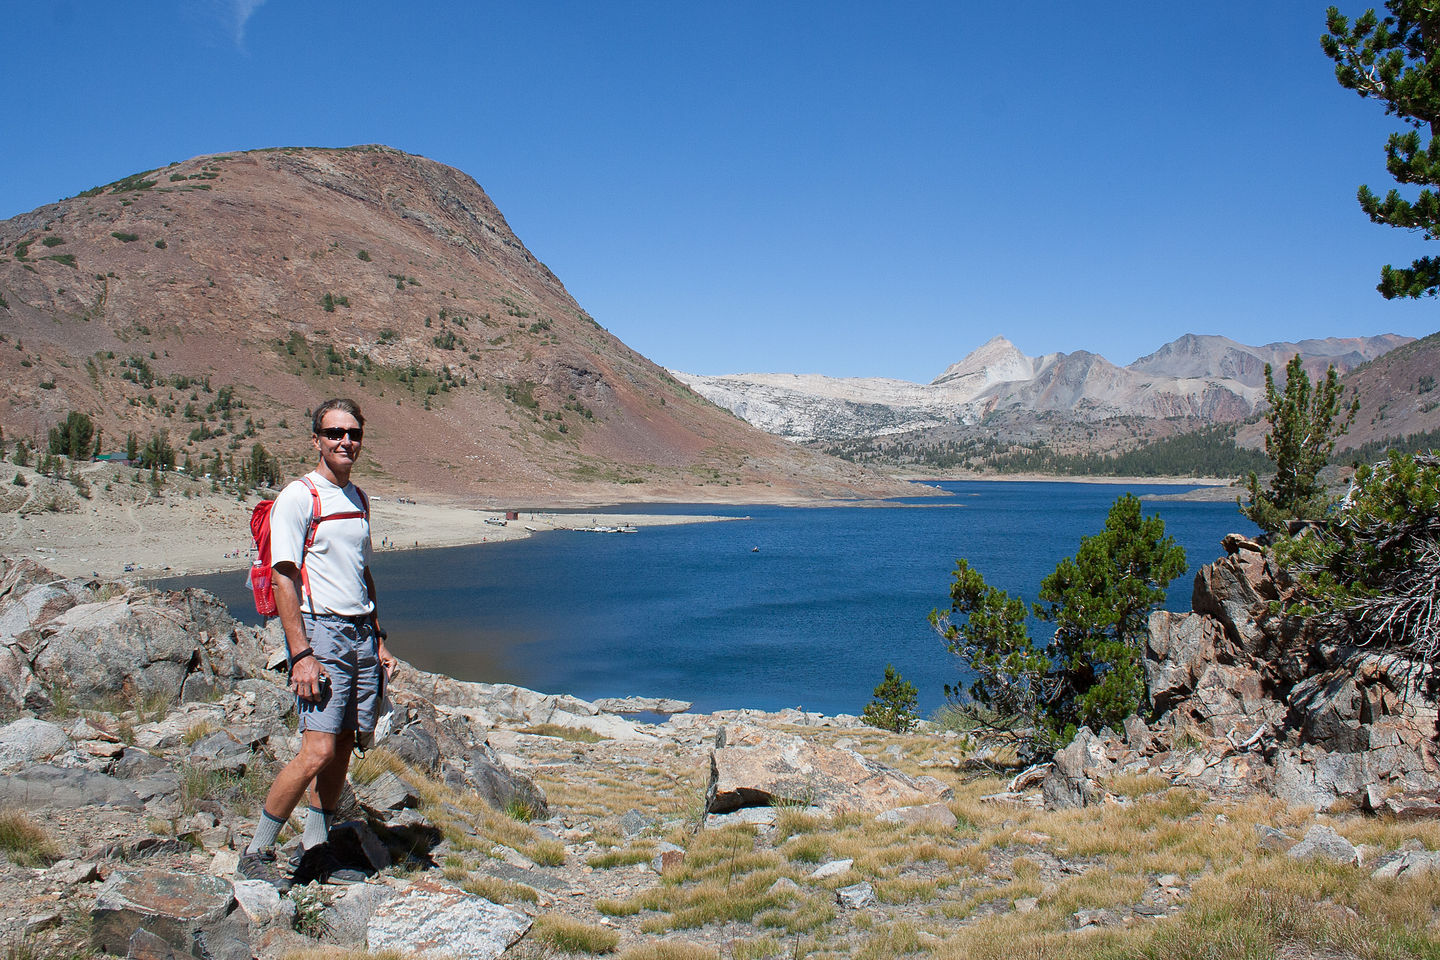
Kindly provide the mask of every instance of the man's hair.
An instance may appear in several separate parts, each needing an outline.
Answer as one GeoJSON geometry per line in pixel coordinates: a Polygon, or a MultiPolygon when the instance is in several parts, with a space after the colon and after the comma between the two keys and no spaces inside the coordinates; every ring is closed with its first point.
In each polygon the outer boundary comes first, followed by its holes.
{"type": "Polygon", "coordinates": [[[346,398],[332,398],[322,403],[314,412],[312,420],[312,432],[316,434],[320,432],[325,414],[330,411],[337,410],[349,414],[354,417],[358,424],[363,428],[365,420],[360,407],[356,401],[346,398]]]}

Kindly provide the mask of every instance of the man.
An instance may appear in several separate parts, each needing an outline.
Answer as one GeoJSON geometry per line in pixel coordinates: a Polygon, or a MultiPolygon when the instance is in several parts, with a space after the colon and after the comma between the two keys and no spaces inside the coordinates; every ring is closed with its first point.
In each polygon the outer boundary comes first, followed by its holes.
{"type": "Polygon", "coordinates": [[[288,485],[276,499],[271,515],[271,556],[275,602],[288,648],[290,687],[297,697],[301,743],[299,753],[282,769],[269,791],[253,839],[242,856],[237,873],[244,878],[266,880],[284,892],[296,880],[357,881],[362,875],[341,869],[328,845],[329,820],[337,809],[357,731],[373,732],[385,681],[393,674],[396,662],[387,649],[376,611],[375,588],[369,567],[371,547],[367,500],[349,478],[362,446],[364,418],[357,403],[348,399],[329,399],[313,414],[313,440],[320,459],[314,471],[288,485]],[[275,849],[278,833],[309,787],[311,800],[301,841],[303,853],[293,871],[277,863],[275,849]]]}

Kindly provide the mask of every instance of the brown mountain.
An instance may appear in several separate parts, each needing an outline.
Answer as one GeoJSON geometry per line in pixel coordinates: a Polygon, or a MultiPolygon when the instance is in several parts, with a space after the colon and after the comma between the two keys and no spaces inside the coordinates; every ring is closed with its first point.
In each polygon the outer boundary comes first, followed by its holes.
{"type": "Polygon", "coordinates": [[[1397,348],[1350,371],[1344,378],[1345,385],[1355,391],[1360,401],[1360,409],[1350,431],[1338,444],[1340,450],[1357,447],[1369,442],[1440,430],[1440,390],[1436,387],[1440,374],[1440,333],[1435,333],[1397,348]]]}
{"type": "MultiPolygon", "coordinates": [[[[1348,370],[1340,380],[1346,389],[1346,403],[1352,395],[1360,401],[1359,410],[1348,432],[1337,442],[1337,451],[1341,452],[1379,441],[1403,439],[1412,435],[1440,431],[1440,390],[1436,390],[1440,372],[1440,332],[1417,340],[1412,340],[1348,370]]],[[[1237,429],[1236,442],[1243,447],[1262,450],[1269,424],[1258,414],[1237,429]]],[[[1309,370],[1316,381],[1324,376],[1324,369],[1309,370]]]]}
{"type": "Polygon", "coordinates": [[[102,429],[106,451],[122,449],[129,431],[143,441],[165,429],[178,455],[207,468],[217,452],[239,463],[259,441],[292,473],[311,459],[305,411],[326,396],[353,395],[363,403],[369,425],[364,472],[373,487],[525,501],[778,498],[896,492],[895,483],[763,433],[701,398],[598,325],[518,239],[479,184],[455,169],[383,146],[341,149],[277,149],[197,158],[121,180],[0,223],[0,418],[7,438],[39,438],[71,409],[90,415],[102,429]]]}

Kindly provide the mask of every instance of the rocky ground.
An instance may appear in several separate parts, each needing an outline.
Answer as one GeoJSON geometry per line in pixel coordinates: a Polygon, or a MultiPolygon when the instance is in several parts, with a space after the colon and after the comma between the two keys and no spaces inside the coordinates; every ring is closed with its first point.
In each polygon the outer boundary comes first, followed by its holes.
{"type": "MultiPolygon", "coordinates": [[[[1215,710],[1218,670],[1255,689],[1219,618],[1152,624],[1152,634],[1197,655],[1176,637],[1209,637],[1211,663],[1171,677],[1168,712],[1150,725],[1133,720],[1122,734],[1084,732],[1051,766],[1015,775],[993,744],[930,724],[906,735],[872,729],[851,718],[796,713],[691,715],[670,701],[587,702],[500,685],[463,683],[406,669],[392,690],[396,708],[381,743],[356,762],[337,849],[371,876],[365,884],[301,886],[282,899],[264,885],[233,882],[233,869],[272,771],[296,750],[292,711],[270,654],[278,638],[237,625],[208,597],[57,578],[32,564],[0,561],[0,695],[11,721],[0,730],[0,935],[8,958],[91,955],[261,957],[407,956],[439,950],[458,956],[798,957],[1433,956],[1440,950],[1440,902],[1428,872],[1440,864],[1432,763],[1383,777],[1368,738],[1385,727],[1357,719],[1348,738],[1293,743],[1281,710],[1251,709],[1260,737],[1215,710]],[[1305,799],[1276,797],[1286,749],[1369,773],[1365,790],[1304,778],[1305,799]]],[[[1235,614],[1240,585],[1265,587],[1265,571],[1237,541],[1234,556],[1208,569],[1209,597],[1235,614]]]]}

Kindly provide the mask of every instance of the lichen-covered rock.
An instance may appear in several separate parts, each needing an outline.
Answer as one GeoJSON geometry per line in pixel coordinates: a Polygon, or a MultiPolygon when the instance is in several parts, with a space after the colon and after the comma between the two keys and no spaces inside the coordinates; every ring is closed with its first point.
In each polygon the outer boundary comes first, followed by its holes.
{"type": "Polygon", "coordinates": [[[1262,652],[1268,642],[1260,623],[1267,610],[1269,601],[1278,599],[1279,594],[1262,553],[1246,549],[1205,566],[1197,573],[1192,598],[1192,608],[1195,613],[1212,617],[1223,626],[1226,636],[1246,653],[1253,655],[1262,652]]]}
{"type": "Polygon", "coordinates": [[[1050,809],[1063,809],[1084,806],[1098,801],[1104,796],[1098,781],[1115,773],[1115,763],[1110,759],[1105,742],[1087,727],[1081,727],[1072,742],[1055,754],[1051,769],[1041,786],[1046,807],[1050,809]]]}
{"type": "Polygon", "coordinates": [[[262,672],[260,633],[236,623],[219,600],[201,590],[166,592],[111,583],[59,578],[32,562],[0,559],[0,693],[15,705],[33,709],[51,708],[60,697],[93,707],[116,695],[130,701],[156,696],[169,700],[209,700],[219,693],[221,678],[233,682],[262,672]]]}
{"type": "Polygon", "coordinates": [[[74,745],[72,739],[60,725],[33,718],[21,718],[0,728],[0,770],[35,761],[49,759],[74,745]]]}
{"type": "Polygon", "coordinates": [[[725,745],[711,751],[711,771],[706,808],[710,813],[721,813],[741,807],[783,802],[816,806],[829,813],[848,811],[875,813],[892,807],[917,805],[950,799],[952,790],[930,777],[912,777],[846,749],[831,747],[745,725],[728,728],[725,745]]]}
{"type": "Polygon", "coordinates": [[[433,774],[440,768],[441,751],[437,738],[419,723],[406,725],[393,732],[384,741],[385,747],[413,768],[424,773],[433,774]]]}
{"type": "Polygon", "coordinates": [[[1407,850],[1398,852],[1383,859],[1372,873],[1373,879],[1393,879],[1422,880],[1428,883],[1433,881],[1435,875],[1440,873],[1440,853],[1422,850],[1418,851],[1407,850]]]}
{"type": "Polygon", "coordinates": [[[509,768],[486,742],[469,750],[464,778],[493,808],[506,811],[517,805],[524,806],[532,819],[546,819],[549,815],[549,807],[543,790],[528,777],[509,768]]]}
{"type": "Polygon", "coordinates": [[[1220,647],[1225,641],[1223,627],[1212,618],[1193,613],[1181,614],[1164,611],[1154,611],[1149,618],[1144,664],[1151,700],[1158,712],[1166,710],[1194,693],[1202,665],[1217,661],[1220,647]]]}
{"type": "Polygon", "coordinates": [[[366,944],[371,952],[391,950],[429,960],[464,958],[468,960],[494,960],[523,936],[532,924],[529,918],[449,885],[419,880],[376,906],[367,923],[366,944]]]}
{"type": "Polygon", "coordinates": [[[17,769],[0,778],[0,806],[12,806],[30,810],[50,808],[65,809],[104,805],[139,811],[144,805],[130,784],[98,772],[76,767],[61,767],[48,764],[36,764],[17,769]]]}
{"type": "Polygon", "coordinates": [[[250,960],[252,954],[249,943],[247,915],[239,909],[230,883],[220,878],[169,871],[126,871],[116,871],[98,892],[92,912],[92,944],[98,951],[126,956],[133,936],[141,930],[170,946],[177,955],[212,960],[250,960]]]}
{"type": "Polygon", "coordinates": [[[1340,863],[1358,864],[1360,859],[1359,852],[1356,847],[1330,827],[1320,824],[1314,824],[1307,832],[1304,838],[1288,850],[1287,855],[1293,859],[1321,858],[1340,863]]]}

